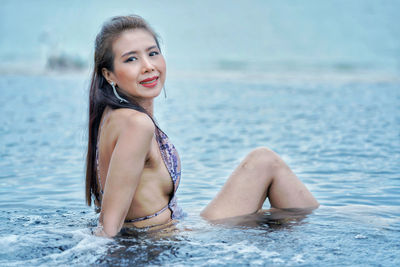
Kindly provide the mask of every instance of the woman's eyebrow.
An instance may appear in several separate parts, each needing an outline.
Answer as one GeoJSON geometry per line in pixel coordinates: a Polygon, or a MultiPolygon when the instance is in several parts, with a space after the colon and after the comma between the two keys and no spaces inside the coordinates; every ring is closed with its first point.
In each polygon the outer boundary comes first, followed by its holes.
{"type": "Polygon", "coordinates": [[[123,56],[120,57],[125,57],[125,56],[133,54],[137,54],[137,52],[135,51],[129,51],[127,52],[121,55],[123,56]]]}
{"type": "MultiPolygon", "coordinates": [[[[128,55],[137,54],[137,51],[129,51],[123,54],[122,55],[121,57],[124,57],[128,55]]],[[[152,46],[151,46],[146,49],[146,51],[150,51],[150,50],[158,48],[158,46],[156,45],[152,46]]]]}
{"type": "Polygon", "coordinates": [[[157,48],[159,47],[157,45],[153,45],[155,46],[152,46],[148,48],[147,47],[147,51],[157,48]]]}

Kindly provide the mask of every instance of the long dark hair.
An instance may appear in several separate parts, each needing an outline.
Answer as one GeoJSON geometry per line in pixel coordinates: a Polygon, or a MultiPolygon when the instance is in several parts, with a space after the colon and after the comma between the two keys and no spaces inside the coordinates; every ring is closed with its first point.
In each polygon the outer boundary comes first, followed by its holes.
{"type": "Polygon", "coordinates": [[[88,132],[88,146],[86,162],[86,199],[87,205],[91,206],[93,196],[99,201],[99,185],[97,181],[97,165],[96,161],[97,139],[100,121],[103,113],[107,106],[113,109],[124,108],[130,108],[147,114],[146,110],[137,103],[131,98],[120,91],[118,92],[120,96],[129,101],[128,103],[120,101],[114,94],[111,86],[104,77],[102,73],[103,68],[113,71],[114,55],[112,49],[113,42],[126,30],[143,29],[152,34],[159,49],[160,49],[158,37],[157,35],[144,19],[139,16],[133,15],[128,16],[122,16],[114,17],[104,23],[95,40],[94,65],[89,92],[89,109],[88,132]]]}

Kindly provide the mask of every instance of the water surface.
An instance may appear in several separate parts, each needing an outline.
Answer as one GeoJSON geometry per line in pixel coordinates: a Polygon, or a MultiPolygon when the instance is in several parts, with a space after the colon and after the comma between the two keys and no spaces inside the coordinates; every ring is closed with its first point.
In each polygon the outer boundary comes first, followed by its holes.
{"type": "Polygon", "coordinates": [[[291,80],[287,81],[258,79],[250,82],[225,78],[200,80],[190,77],[178,79],[172,78],[167,81],[167,99],[160,97],[156,102],[156,117],[161,127],[175,144],[181,156],[183,169],[182,180],[178,193],[179,202],[188,216],[172,230],[156,232],[132,231],[112,240],[92,236],[91,231],[97,222],[97,214],[84,204],[84,166],[86,141],[87,85],[86,76],[32,76],[4,75],[0,78],[0,104],[2,115],[0,119],[0,266],[72,265],[93,264],[101,266],[164,265],[274,265],[278,266],[329,265],[372,265],[395,266],[399,264],[400,240],[400,83],[396,80],[383,80],[357,79],[340,82],[340,75],[330,81],[291,80]],[[321,203],[321,208],[302,218],[290,217],[284,220],[270,220],[267,214],[255,224],[210,225],[197,215],[216,193],[232,170],[250,150],[259,146],[267,146],[279,153],[305,183],[321,203]]]}

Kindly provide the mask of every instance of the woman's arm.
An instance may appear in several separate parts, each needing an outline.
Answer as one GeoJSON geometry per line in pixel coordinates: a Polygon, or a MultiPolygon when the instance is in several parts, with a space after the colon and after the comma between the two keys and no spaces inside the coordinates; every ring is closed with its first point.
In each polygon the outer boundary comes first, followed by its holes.
{"type": "Polygon", "coordinates": [[[102,202],[101,213],[102,222],[103,229],[95,233],[98,235],[111,237],[116,235],[121,229],[129,209],[143,170],[146,158],[150,150],[152,138],[153,138],[155,127],[151,119],[145,114],[128,110],[120,112],[122,116],[118,120],[118,126],[116,144],[111,157],[106,180],[102,202]]]}

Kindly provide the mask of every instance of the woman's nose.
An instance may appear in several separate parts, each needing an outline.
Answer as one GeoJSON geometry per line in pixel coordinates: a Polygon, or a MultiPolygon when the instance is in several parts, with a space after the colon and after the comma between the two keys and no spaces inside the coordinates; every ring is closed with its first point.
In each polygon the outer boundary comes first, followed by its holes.
{"type": "Polygon", "coordinates": [[[145,57],[142,62],[143,62],[143,73],[150,72],[154,70],[154,66],[150,60],[149,58],[145,57]]]}

